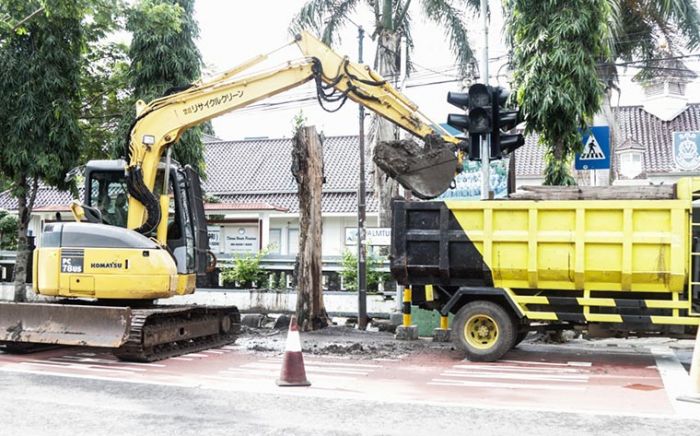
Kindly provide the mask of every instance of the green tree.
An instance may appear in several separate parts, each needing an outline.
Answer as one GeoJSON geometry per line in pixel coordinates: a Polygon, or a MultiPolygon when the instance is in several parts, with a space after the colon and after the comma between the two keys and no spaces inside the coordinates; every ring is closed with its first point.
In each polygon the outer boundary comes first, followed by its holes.
{"type": "MultiPolygon", "coordinates": [[[[406,38],[407,58],[410,73],[411,65],[411,53],[414,46],[414,41],[411,33],[412,15],[415,6],[419,6],[423,15],[444,31],[459,68],[465,74],[473,54],[469,44],[464,14],[465,7],[471,11],[478,11],[480,0],[457,1],[453,0],[420,0],[412,6],[412,0],[367,0],[363,2],[359,0],[308,0],[293,21],[291,29],[307,28],[319,35],[324,42],[330,45],[338,41],[338,30],[350,21],[350,16],[362,3],[373,11],[371,38],[377,42],[377,49],[374,68],[384,77],[393,80],[397,78],[402,60],[400,56],[400,38],[406,38]]],[[[391,223],[391,199],[398,194],[398,183],[382,174],[374,174],[375,192],[379,192],[379,226],[388,227],[391,223]]],[[[374,136],[374,144],[394,139],[394,128],[392,124],[380,117],[375,117],[376,134],[374,136]]]]}
{"type": "Polygon", "coordinates": [[[0,173],[11,182],[11,193],[18,201],[18,248],[15,272],[15,301],[26,300],[26,269],[29,253],[27,249],[27,231],[40,180],[50,185],[65,189],[64,173],[76,164],[82,142],[79,124],[81,55],[84,44],[84,37],[81,26],[85,5],[81,2],[46,2],[19,0],[4,0],[0,5],[0,13],[10,17],[13,22],[17,22],[43,7],[42,11],[20,25],[9,29],[3,28],[0,40],[0,84],[0,173]]]}
{"type": "MultiPolygon", "coordinates": [[[[137,100],[149,101],[187,86],[201,77],[201,55],[195,43],[199,30],[194,15],[194,0],[140,0],[130,12],[126,28],[133,33],[129,54],[131,61],[131,68],[129,74],[129,82],[132,89],[132,104],[137,100]]],[[[173,147],[174,158],[184,165],[189,164],[198,169],[199,174],[205,174],[201,125],[187,130],[173,147]]],[[[116,152],[124,154],[124,144],[122,140],[116,152]]],[[[132,110],[129,114],[128,125],[135,114],[132,110]]]]}
{"type": "Polygon", "coordinates": [[[549,185],[568,185],[576,184],[570,173],[570,164],[573,154],[581,148],[580,130],[586,128],[601,106],[604,85],[598,74],[597,66],[600,60],[610,60],[612,35],[609,23],[613,14],[609,0],[504,0],[507,32],[512,48],[515,95],[526,122],[526,133],[537,132],[545,150],[546,166],[544,184],[549,185]]]}

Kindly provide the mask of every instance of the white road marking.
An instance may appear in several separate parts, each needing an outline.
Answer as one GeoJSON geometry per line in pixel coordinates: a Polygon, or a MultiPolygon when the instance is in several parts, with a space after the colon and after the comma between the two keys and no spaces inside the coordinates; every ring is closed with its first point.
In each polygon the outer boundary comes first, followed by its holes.
{"type": "Polygon", "coordinates": [[[217,350],[204,350],[203,353],[216,354],[220,354],[218,355],[225,354],[226,354],[226,352],[217,350]]]}
{"type": "MultiPolygon", "coordinates": [[[[277,379],[280,375],[279,371],[266,371],[244,370],[227,370],[219,372],[219,375],[223,376],[224,378],[229,377],[236,379],[240,378],[246,375],[256,376],[260,377],[261,376],[266,377],[265,380],[277,379]]],[[[325,373],[319,373],[307,371],[307,375],[311,375],[314,379],[333,380],[338,380],[347,381],[356,380],[356,377],[350,377],[346,375],[336,375],[325,373]]]]}
{"type": "Polygon", "coordinates": [[[558,367],[565,366],[585,366],[589,367],[592,366],[592,362],[575,362],[571,361],[566,363],[548,362],[525,361],[519,360],[507,360],[499,360],[499,362],[508,363],[512,363],[530,365],[554,366],[558,367]]]}
{"type": "Polygon", "coordinates": [[[454,365],[453,368],[464,369],[470,369],[494,371],[500,371],[502,370],[518,372],[556,373],[576,373],[589,372],[587,371],[578,369],[557,367],[549,368],[538,367],[538,368],[527,367],[495,364],[491,365],[469,364],[471,365],[454,365]]]}
{"type": "Polygon", "coordinates": [[[76,356],[67,355],[48,359],[53,360],[59,360],[61,359],[71,361],[86,362],[90,362],[108,364],[115,364],[136,366],[155,367],[167,367],[163,364],[150,363],[134,362],[121,361],[106,359],[84,357],[80,357],[76,356]]]}
{"type": "MultiPolygon", "coordinates": [[[[304,359],[305,364],[322,366],[326,366],[358,368],[369,368],[373,369],[378,368],[382,368],[382,365],[362,364],[345,363],[335,362],[330,362],[314,360],[310,360],[304,359]]],[[[282,363],[283,359],[279,358],[277,359],[273,358],[265,360],[265,362],[278,363],[282,363]]]]}
{"type": "MultiPolygon", "coordinates": [[[[367,375],[370,373],[367,371],[363,371],[354,369],[346,368],[323,368],[319,366],[305,364],[305,368],[307,372],[316,372],[335,373],[353,375],[367,375]]],[[[279,371],[280,366],[279,364],[267,363],[248,363],[250,364],[241,365],[241,368],[266,369],[278,369],[279,371]]]]}
{"type": "Polygon", "coordinates": [[[695,404],[676,400],[679,396],[688,394],[688,390],[691,385],[691,381],[689,375],[673,351],[667,347],[650,347],[650,350],[655,357],[656,365],[663,382],[668,397],[673,408],[676,413],[685,417],[697,417],[700,412],[700,407],[695,404]]]}
{"type": "Polygon", "coordinates": [[[174,360],[187,361],[191,361],[195,359],[184,357],[173,357],[168,359],[169,360],[174,360]]]}
{"type": "Polygon", "coordinates": [[[569,375],[554,376],[543,374],[533,374],[511,373],[497,373],[475,372],[467,372],[447,371],[440,374],[440,376],[447,377],[478,378],[499,379],[522,380],[550,381],[555,382],[585,383],[589,381],[589,376],[569,375]]]}
{"type": "Polygon", "coordinates": [[[205,354],[195,353],[191,353],[183,355],[183,357],[209,357],[209,356],[205,354]]]}
{"type": "MultiPolygon", "coordinates": [[[[10,365],[6,366],[0,366],[0,371],[7,372],[11,372],[24,373],[43,376],[47,375],[68,378],[75,378],[95,380],[112,381],[117,381],[127,383],[157,385],[163,385],[181,387],[195,387],[199,385],[196,383],[179,383],[164,381],[153,381],[141,378],[135,379],[116,377],[101,376],[89,374],[64,373],[42,370],[35,370],[18,368],[10,365]]],[[[120,374],[124,374],[123,372],[119,372],[120,374]]]]}
{"type": "Polygon", "coordinates": [[[493,389],[524,389],[547,390],[583,391],[587,389],[584,387],[548,384],[529,384],[511,383],[489,382],[458,380],[435,379],[427,384],[432,385],[436,385],[458,387],[479,387],[493,389]]]}
{"type": "Polygon", "coordinates": [[[113,372],[111,373],[126,374],[136,374],[130,370],[132,369],[125,370],[119,369],[110,369],[94,367],[93,366],[77,365],[70,364],[66,366],[59,366],[52,363],[44,362],[36,362],[22,361],[17,363],[21,365],[27,365],[48,367],[56,369],[60,368],[63,369],[70,369],[80,371],[113,372]]]}

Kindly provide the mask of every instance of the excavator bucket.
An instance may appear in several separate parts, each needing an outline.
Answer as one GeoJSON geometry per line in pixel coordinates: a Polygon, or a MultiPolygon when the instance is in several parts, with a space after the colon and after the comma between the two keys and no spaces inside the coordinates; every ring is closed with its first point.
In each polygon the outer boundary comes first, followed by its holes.
{"type": "Polygon", "coordinates": [[[437,136],[427,137],[424,148],[412,140],[403,140],[382,142],[377,144],[373,159],[376,165],[391,177],[398,181],[405,189],[409,190],[417,197],[423,199],[433,199],[449,189],[458,170],[459,163],[455,153],[455,146],[446,142],[437,136]]]}
{"type": "Polygon", "coordinates": [[[126,341],[131,325],[131,309],[127,307],[102,307],[44,303],[20,303],[0,302],[0,344],[30,343],[72,345],[117,348],[126,341]]]}

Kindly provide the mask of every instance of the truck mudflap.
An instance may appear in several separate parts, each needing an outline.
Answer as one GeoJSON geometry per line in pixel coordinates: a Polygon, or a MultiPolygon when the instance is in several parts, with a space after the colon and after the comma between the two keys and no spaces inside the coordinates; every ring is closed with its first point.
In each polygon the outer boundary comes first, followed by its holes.
{"type": "Polygon", "coordinates": [[[127,341],[131,325],[131,307],[104,307],[43,303],[22,303],[0,302],[0,342],[52,344],[118,348],[127,341]]]}

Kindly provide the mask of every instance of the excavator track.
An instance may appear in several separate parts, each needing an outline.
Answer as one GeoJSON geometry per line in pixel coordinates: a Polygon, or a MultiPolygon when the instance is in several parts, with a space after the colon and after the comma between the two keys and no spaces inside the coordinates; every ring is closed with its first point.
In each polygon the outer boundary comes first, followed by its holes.
{"type": "Polygon", "coordinates": [[[235,342],[240,332],[240,314],[236,307],[214,307],[210,306],[194,307],[174,307],[166,306],[146,309],[133,309],[130,329],[126,342],[112,353],[120,360],[139,362],[151,362],[217,347],[235,342]]]}
{"type": "Polygon", "coordinates": [[[236,306],[177,306],[165,305],[157,306],[109,305],[104,302],[44,303],[24,303],[0,302],[0,350],[10,353],[31,353],[59,346],[85,346],[111,349],[116,357],[122,360],[142,362],[150,362],[217,347],[235,342],[240,331],[240,314],[236,306]]]}

